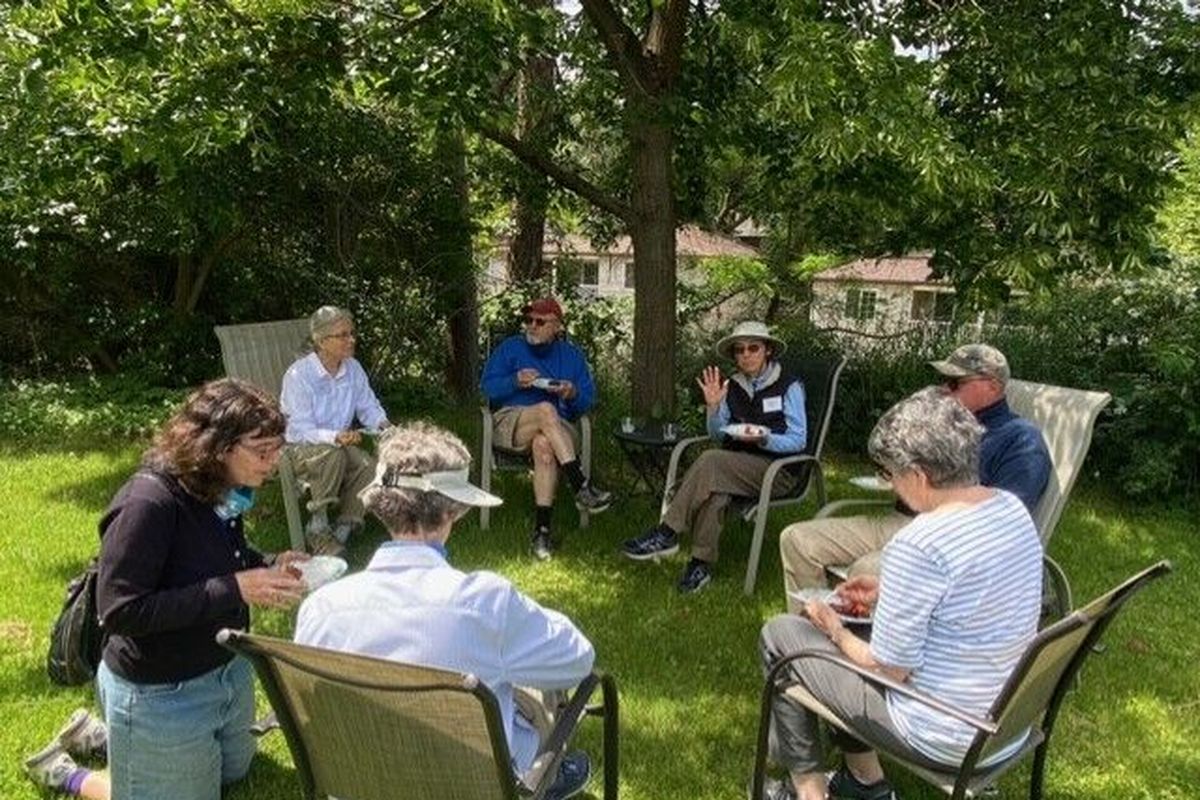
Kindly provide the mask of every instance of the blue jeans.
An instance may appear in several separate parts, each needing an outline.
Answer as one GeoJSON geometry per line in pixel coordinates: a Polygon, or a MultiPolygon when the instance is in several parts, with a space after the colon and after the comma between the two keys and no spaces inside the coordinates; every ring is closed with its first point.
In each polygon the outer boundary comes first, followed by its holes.
{"type": "Polygon", "coordinates": [[[254,718],[254,690],[252,666],[239,656],[224,666],[184,682],[161,684],[135,684],[115,674],[102,662],[97,673],[97,686],[108,729],[108,763],[111,776],[112,800],[219,800],[222,785],[242,778],[247,773],[257,745],[249,730],[254,718]]]}

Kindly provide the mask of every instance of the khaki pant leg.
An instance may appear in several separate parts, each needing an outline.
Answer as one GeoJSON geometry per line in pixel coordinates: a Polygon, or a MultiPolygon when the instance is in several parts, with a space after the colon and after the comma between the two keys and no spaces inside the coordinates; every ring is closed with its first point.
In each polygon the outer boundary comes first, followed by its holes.
{"type": "Polygon", "coordinates": [[[554,725],[559,707],[565,699],[565,692],[558,690],[541,690],[523,687],[514,687],[514,703],[517,713],[530,723],[538,734],[540,742],[545,743],[554,725]]]}
{"type": "MultiPolygon", "coordinates": [[[[910,517],[892,511],[880,516],[832,517],[795,523],[785,528],[780,537],[780,548],[786,591],[826,586],[824,568],[828,565],[848,565],[863,556],[882,549],[897,531],[911,521],[910,517]]],[[[789,597],[789,609],[795,612],[794,603],[789,597]]]]}
{"type": "Polygon", "coordinates": [[[346,449],[336,445],[324,444],[301,444],[291,446],[291,452],[295,462],[298,475],[307,482],[310,488],[310,498],[306,506],[310,512],[338,503],[347,465],[346,449]]]}
{"type": "MultiPolygon", "coordinates": [[[[693,557],[712,563],[716,563],[724,510],[733,496],[754,497],[760,491],[762,480],[771,462],[771,458],[754,454],[717,449],[711,449],[703,452],[687,472],[662,521],[679,534],[690,529],[693,533],[693,557]]],[[[776,489],[781,491],[787,487],[782,484],[776,489]]]]}
{"type": "Polygon", "coordinates": [[[377,460],[369,453],[356,446],[344,447],[346,464],[340,492],[338,521],[351,523],[357,525],[362,523],[364,516],[364,507],[358,495],[373,479],[377,460]]]}

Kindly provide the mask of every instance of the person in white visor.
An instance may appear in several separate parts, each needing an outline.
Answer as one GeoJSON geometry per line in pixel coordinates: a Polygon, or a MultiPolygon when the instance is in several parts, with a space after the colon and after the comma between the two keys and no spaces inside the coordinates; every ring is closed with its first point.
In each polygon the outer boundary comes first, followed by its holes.
{"type": "MultiPolygon", "coordinates": [[[[294,636],[298,643],[474,674],[496,694],[517,775],[529,770],[543,737],[549,732],[557,693],[575,686],[592,672],[595,648],[565,615],[543,607],[517,590],[508,580],[490,571],[462,572],[449,564],[447,546],[454,523],[474,507],[499,505],[501,500],[468,482],[470,453],[456,435],[422,421],[393,428],[380,442],[375,478],[360,494],[364,504],[389,532],[391,539],[380,546],[365,570],[321,587],[302,602],[294,636]]],[[[564,758],[556,781],[544,797],[561,800],[582,790],[591,772],[587,754],[575,751],[564,758]]]]}

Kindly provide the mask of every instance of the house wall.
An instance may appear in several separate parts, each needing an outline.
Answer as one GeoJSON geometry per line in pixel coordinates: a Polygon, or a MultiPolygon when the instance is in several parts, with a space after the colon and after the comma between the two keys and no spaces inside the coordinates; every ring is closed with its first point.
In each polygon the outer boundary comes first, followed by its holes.
{"type": "Polygon", "coordinates": [[[908,326],[911,316],[913,286],[906,284],[816,281],[813,285],[813,296],[812,319],[815,325],[822,328],[843,328],[865,333],[887,334],[908,326]],[[854,289],[875,292],[874,313],[870,319],[860,320],[846,315],[847,292],[854,289]]]}

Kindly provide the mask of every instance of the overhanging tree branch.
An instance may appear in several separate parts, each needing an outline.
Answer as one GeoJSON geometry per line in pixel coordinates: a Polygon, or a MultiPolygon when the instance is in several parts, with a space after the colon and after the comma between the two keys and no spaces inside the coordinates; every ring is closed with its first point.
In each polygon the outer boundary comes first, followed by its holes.
{"type": "Polygon", "coordinates": [[[581,4],[586,15],[598,31],[607,51],[612,58],[627,87],[651,96],[654,83],[651,72],[642,51],[642,44],[637,36],[624,21],[619,13],[609,0],[581,0],[581,4]]]}
{"type": "Polygon", "coordinates": [[[486,124],[480,124],[475,127],[481,135],[505,148],[524,163],[543,173],[563,187],[573,192],[603,210],[629,223],[633,215],[632,209],[625,203],[574,171],[566,168],[556,162],[541,151],[520,140],[508,133],[486,124]]]}

